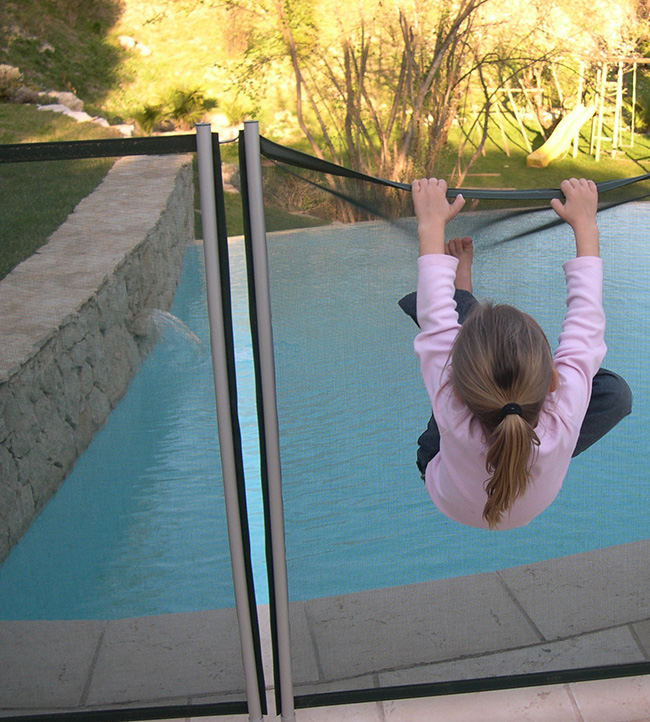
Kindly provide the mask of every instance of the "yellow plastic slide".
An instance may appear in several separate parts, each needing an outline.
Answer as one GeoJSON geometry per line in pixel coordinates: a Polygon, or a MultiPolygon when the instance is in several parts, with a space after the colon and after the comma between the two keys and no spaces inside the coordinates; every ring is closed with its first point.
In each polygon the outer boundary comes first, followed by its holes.
{"type": "Polygon", "coordinates": [[[527,166],[539,168],[545,167],[552,161],[561,156],[567,151],[583,124],[593,116],[595,109],[594,105],[585,106],[580,104],[561,120],[551,135],[542,146],[528,155],[526,162],[527,166]]]}

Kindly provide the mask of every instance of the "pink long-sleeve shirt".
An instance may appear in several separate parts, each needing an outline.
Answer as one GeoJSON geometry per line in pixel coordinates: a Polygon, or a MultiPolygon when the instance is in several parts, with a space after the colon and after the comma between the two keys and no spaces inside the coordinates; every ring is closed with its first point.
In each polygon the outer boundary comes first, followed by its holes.
{"type": "MultiPolygon", "coordinates": [[[[426,488],[437,508],[449,518],[466,525],[482,528],[489,527],[482,515],[487,499],[485,484],[489,477],[486,467],[487,447],[481,425],[468,408],[453,394],[448,363],[453,342],[460,328],[453,298],[457,259],[444,254],[430,254],[418,258],[417,316],[421,329],[414,342],[424,381],[440,432],[440,451],[427,466],[425,476],[426,488]]],[[[605,320],[602,304],[602,261],[599,257],[585,256],[572,259],[563,265],[567,287],[567,309],[554,358],[559,380],[557,390],[547,396],[535,430],[540,440],[527,490],[501,518],[498,529],[511,529],[527,524],[551,504],[562,486],[590,399],[592,381],[606,353],[604,338],[605,320]]]]}

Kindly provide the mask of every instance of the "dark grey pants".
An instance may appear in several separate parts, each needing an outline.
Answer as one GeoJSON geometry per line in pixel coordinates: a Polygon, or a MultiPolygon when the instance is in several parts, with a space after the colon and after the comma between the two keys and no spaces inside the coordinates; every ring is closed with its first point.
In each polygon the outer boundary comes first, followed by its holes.
{"type": "MultiPolygon", "coordinates": [[[[591,398],[573,455],[574,457],[583,452],[607,433],[626,416],[630,414],[632,406],[632,395],[629,387],[624,378],[602,367],[593,378],[591,398]]],[[[418,439],[417,464],[422,474],[433,457],[438,453],[440,445],[440,434],[435,420],[432,414],[426,430],[418,439]]],[[[454,296],[459,317],[459,323],[463,323],[468,313],[477,301],[470,292],[457,289],[454,296]]],[[[412,292],[398,302],[403,311],[417,323],[416,304],[416,293],[412,292]]]]}

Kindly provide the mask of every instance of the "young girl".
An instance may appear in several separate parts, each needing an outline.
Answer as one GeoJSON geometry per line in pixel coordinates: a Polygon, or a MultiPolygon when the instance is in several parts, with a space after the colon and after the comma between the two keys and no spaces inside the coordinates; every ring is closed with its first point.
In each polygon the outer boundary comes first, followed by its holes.
{"type": "MultiPolygon", "coordinates": [[[[420,256],[418,262],[417,321],[421,329],[414,344],[434,413],[426,433],[419,439],[418,464],[433,502],[447,517],[467,525],[500,530],[523,526],[549,506],[561,488],[571,457],[586,449],[631,411],[631,394],[623,378],[598,367],[607,352],[604,340],[605,319],[602,307],[602,264],[596,220],[598,193],[593,181],[570,179],[560,185],[566,201],[551,200],[552,209],[573,228],[577,257],[564,264],[567,287],[567,308],[557,349],[554,355],[540,326],[528,315],[507,305],[478,304],[471,293],[472,242],[468,237],[444,243],[445,226],[465,204],[460,194],[451,202],[446,201],[447,183],[433,178],[413,181],[412,194],[417,219],[420,256]]],[[[408,297],[399,304],[411,315],[408,297]]]]}

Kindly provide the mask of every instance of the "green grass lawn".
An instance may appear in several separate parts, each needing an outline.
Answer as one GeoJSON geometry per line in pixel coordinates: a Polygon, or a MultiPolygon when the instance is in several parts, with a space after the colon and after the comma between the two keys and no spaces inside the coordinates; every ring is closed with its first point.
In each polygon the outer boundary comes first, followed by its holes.
{"type": "MultiPolygon", "coordinates": [[[[269,232],[323,225],[326,221],[300,214],[291,213],[280,208],[265,205],[265,217],[266,227],[269,232]]],[[[225,192],[225,201],[228,236],[243,235],[243,225],[241,199],[239,193],[225,192]]],[[[200,237],[200,224],[197,228],[197,237],[200,237]]]]}
{"type": "MultiPolygon", "coordinates": [[[[650,171],[650,137],[636,132],[633,147],[620,148],[613,159],[611,153],[611,144],[603,143],[599,162],[589,152],[589,123],[583,126],[579,142],[579,153],[575,159],[570,151],[563,157],[552,162],[545,168],[527,168],[526,163],[527,150],[518,129],[514,125],[506,126],[508,156],[499,130],[495,126],[491,130],[484,154],[479,156],[472,166],[463,183],[463,187],[488,188],[558,188],[561,181],[568,177],[587,177],[597,182],[640,175],[650,171]]],[[[455,160],[450,154],[445,160],[443,172],[449,173],[455,160]]],[[[543,140],[531,133],[529,137],[535,148],[542,144],[543,140]]],[[[626,139],[629,143],[629,133],[626,139]]]]}
{"type": "MultiPolygon", "coordinates": [[[[4,277],[12,268],[37,250],[65,219],[79,202],[96,188],[113,164],[114,159],[92,159],[21,163],[7,163],[0,165],[0,278],[4,277]]],[[[41,142],[115,137],[115,132],[90,123],[79,123],[56,113],[36,110],[34,106],[0,104],[0,143],[41,142]]]]}

